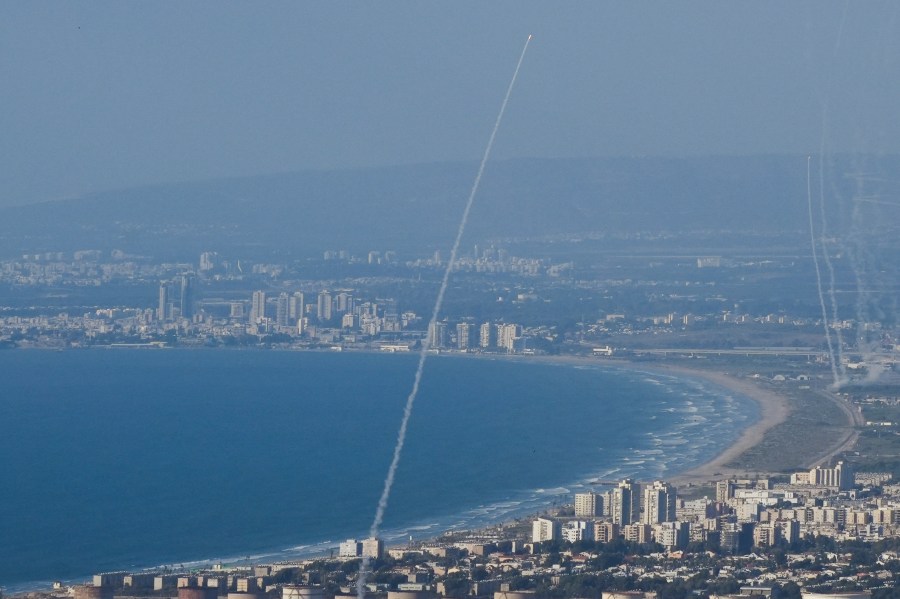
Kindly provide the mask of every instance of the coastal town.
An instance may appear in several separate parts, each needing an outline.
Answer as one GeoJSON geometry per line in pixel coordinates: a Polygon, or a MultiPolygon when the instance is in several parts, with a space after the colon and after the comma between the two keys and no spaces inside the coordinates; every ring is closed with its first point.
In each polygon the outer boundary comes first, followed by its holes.
{"type": "Polygon", "coordinates": [[[900,77],[900,4],[891,2],[368,2],[70,2],[0,3],[3,147],[0,174],[0,599],[900,599],[900,77]]]}
{"type": "MultiPolygon", "coordinates": [[[[830,384],[828,351],[821,339],[822,322],[813,314],[773,306],[763,314],[741,311],[741,302],[722,296],[728,279],[744,279],[761,265],[705,256],[683,259],[662,279],[647,278],[659,268],[634,269],[633,279],[585,278],[575,263],[517,256],[491,246],[461,259],[453,270],[471,292],[493,298],[482,305],[460,309],[450,302],[446,317],[427,327],[427,303],[401,282],[433,278],[443,265],[439,255],[400,262],[394,253],[371,251],[360,258],[344,251],[327,251],[307,265],[244,263],[204,251],[196,263],[158,264],[140,256],[94,251],[32,255],[0,262],[0,280],[24,298],[59,298],[57,308],[9,304],[0,308],[0,343],[11,349],[208,349],[235,347],[270,350],[416,352],[427,342],[431,352],[470,356],[489,355],[521,360],[556,360],[640,367],[699,376],[755,400],[761,409],[761,418],[715,460],[667,480],[596,481],[595,490],[571,496],[560,506],[478,530],[451,530],[435,538],[385,542],[377,538],[348,540],[324,553],[278,563],[236,562],[97,574],[85,585],[72,580],[21,595],[86,599],[129,597],[328,599],[356,595],[361,565],[366,568],[365,597],[395,599],[486,597],[512,599],[588,597],[615,599],[755,596],[779,599],[842,592],[891,597],[900,566],[900,464],[888,449],[900,430],[900,399],[893,384],[898,353],[895,331],[881,322],[830,322],[832,331],[864,331],[833,366],[846,379],[839,389],[830,384]],[[571,296],[587,289],[602,291],[600,316],[590,321],[561,321],[557,310],[571,311],[571,296]],[[85,289],[119,300],[75,313],[71,299],[85,289]],[[309,272],[352,270],[352,277],[312,279],[309,272]],[[712,268],[718,285],[703,283],[712,268]],[[695,289],[687,300],[678,290],[687,286],[695,289]],[[122,305],[122,296],[135,297],[133,305],[122,305]],[[862,384],[875,376],[881,385],[862,384]]],[[[789,269],[788,263],[761,268],[789,269]]]]}
{"type": "Polygon", "coordinates": [[[900,568],[900,487],[887,472],[854,472],[845,462],[794,473],[786,480],[775,478],[725,479],[714,483],[714,494],[683,497],[671,482],[623,480],[604,491],[575,494],[573,502],[531,519],[525,518],[476,531],[458,531],[433,539],[387,546],[381,538],[349,539],[332,550],[329,556],[267,564],[216,564],[184,570],[98,573],[85,585],[69,586],[60,582],[42,596],[99,599],[114,597],[177,597],[181,599],[210,599],[227,595],[228,599],[319,599],[361,596],[356,584],[361,565],[373,574],[360,593],[367,598],[410,599],[485,597],[496,599],[526,599],[576,597],[631,599],[705,597],[813,598],[826,597],[893,597],[900,568]]]}
{"type": "MultiPolygon", "coordinates": [[[[765,299],[773,275],[790,278],[797,267],[792,260],[758,262],[706,256],[655,260],[637,267],[631,258],[605,263],[601,271],[547,258],[517,256],[492,245],[460,257],[453,266],[454,276],[472,299],[459,305],[452,296],[441,318],[428,326],[430,292],[445,264],[439,253],[399,262],[395,252],[373,250],[360,257],[347,251],[324,250],[321,258],[291,263],[245,263],[208,250],[195,263],[163,263],[118,251],[81,250],[68,254],[53,252],[0,261],[0,286],[8,290],[6,304],[0,307],[0,347],[44,348],[113,347],[253,347],[404,352],[417,348],[426,336],[433,350],[533,355],[651,355],[678,354],[696,357],[735,355],[779,356],[794,360],[825,362],[828,358],[822,337],[822,319],[813,311],[790,309],[781,301],[765,299]],[[626,265],[631,270],[626,280],[617,273],[626,265]],[[594,318],[571,319],[574,310],[594,318]]],[[[849,318],[828,323],[828,328],[855,340],[842,354],[841,373],[891,372],[900,356],[897,330],[883,322],[849,318]]]]}

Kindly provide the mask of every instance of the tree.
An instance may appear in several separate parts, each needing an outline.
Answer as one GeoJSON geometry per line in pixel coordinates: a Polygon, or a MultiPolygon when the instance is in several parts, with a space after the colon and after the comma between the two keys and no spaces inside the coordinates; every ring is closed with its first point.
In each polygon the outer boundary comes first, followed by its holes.
{"type": "Polygon", "coordinates": [[[795,582],[791,581],[781,586],[779,596],[782,599],[801,599],[801,590],[799,586],[795,582]]]}

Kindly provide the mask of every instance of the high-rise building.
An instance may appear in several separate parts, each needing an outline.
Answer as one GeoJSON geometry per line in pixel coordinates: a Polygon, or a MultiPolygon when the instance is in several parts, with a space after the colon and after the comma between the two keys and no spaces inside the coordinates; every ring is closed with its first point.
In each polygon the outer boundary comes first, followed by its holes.
{"type": "Polygon", "coordinates": [[[603,514],[603,500],[602,496],[589,491],[588,493],[579,493],[575,494],[575,516],[579,517],[589,518],[603,514]]]}
{"type": "Polygon", "coordinates": [[[442,322],[435,322],[430,324],[428,333],[429,337],[429,346],[433,348],[443,348],[446,344],[446,323],[442,322]]]}
{"type": "Polygon", "coordinates": [[[199,272],[205,272],[211,270],[216,266],[217,252],[204,252],[200,254],[199,265],[199,272]]]}
{"type": "Polygon", "coordinates": [[[339,557],[348,557],[352,558],[360,556],[362,547],[360,542],[355,539],[349,539],[339,544],[339,557]]]}
{"type": "Polygon", "coordinates": [[[330,321],[332,317],[332,296],[327,290],[323,290],[318,294],[317,303],[317,318],[322,322],[330,321]]]}
{"type": "Polygon", "coordinates": [[[168,320],[170,316],[169,311],[169,284],[161,281],[159,289],[159,295],[157,313],[157,319],[160,321],[164,321],[168,320]]]}
{"type": "Polygon", "coordinates": [[[628,525],[638,521],[640,512],[640,485],[629,479],[625,479],[613,490],[612,495],[611,515],[614,522],[622,526],[628,525]]]}
{"type": "Polygon", "coordinates": [[[230,308],[229,317],[233,319],[242,320],[244,316],[244,303],[240,302],[230,302],[230,308]]]}
{"type": "Polygon", "coordinates": [[[655,524],[665,522],[672,522],[676,520],[676,488],[665,482],[659,481],[655,481],[652,485],[645,487],[643,492],[644,496],[644,508],[642,522],[649,524],[655,524]]]}
{"type": "Polygon", "coordinates": [[[489,322],[485,322],[480,326],[479,337],[479,346],[482,348],[488,348],[496,346],[496,330],[493,324],[489,322]]]}
{"type": "Polygon", "coordinates": [[[540,542],[558,540],[561,536],[561,525],[559,521],[548,518],[538,518],[533,521],[532,538],[532,542],[536,543],[540,542]]]}
{"type": "Polygon", "coordinates": [[[457,348],[464,351],[470,347],[470,337],[472,326],[470,323],[458,323],[456,328],[457,338],[457,348]]]}
{"type": "Polygon", "coordinates": [[[182,275],[180,283],[180,300],[179,304],[181,317],[190,320],[192,319],[194,314],[193,305],[193,281],[191,276],[187,275],[182,275]]]}
{"type": "Polygon", "coordinates": [[[515,351],[516,340],[521,336],[521,326],[519,325],[506,323],[498,325],[497,330],[497,346],[509,352],[515,351]]]}
{"type": "Polygon", "coordinates": [[[336,311],[340,314],[352,311],[354,303],[353,301],[353,297],[350,293],[342,292],[336,296],[336,311]]]}
{"type": "Polygon", "coordinates": [[[734,498],[735,495],[736,485],[735,481],[731,480],[725,480],[716,482],[716,502],[725,503],[734,498]]]}
{"type": "Polygon", "coordinates": [[[280,327],[288,327],[290,322],[289,316],[290,298],[287,293],[283,292],[279,294],[276,300],[276,324],[280,327]]]}
{"type": "Polygon", "coordinates": [[[829,468],[817,467],[809,471],[809,484],[820,486],[836,488],[841,491],[851,489],[855,483],[855,478],[854,473],[851,467],[843,461],[839,461],[833,468],[829,468]]]}
{"type": "Polygon", "coordinates": [[[260,290],[253,292],[252,296],[251,307],[249,318],[251,324],[256,324],[265,319],[266,293],[260,290]]]}
{"type": "Polygon", "coordinates": [[[384,554],[384,543],[382,539],[374,537],[370,537],[362,541],[360,555],[365,558],[376,559],[381,559],[384,554]]]}
{"type": "Polygon", "coordinates": [[[289,310],[289,318],[294,322],[303,317],[304,315],[304,296],[302,292],[294,292],[290,299],[289,310]]]}

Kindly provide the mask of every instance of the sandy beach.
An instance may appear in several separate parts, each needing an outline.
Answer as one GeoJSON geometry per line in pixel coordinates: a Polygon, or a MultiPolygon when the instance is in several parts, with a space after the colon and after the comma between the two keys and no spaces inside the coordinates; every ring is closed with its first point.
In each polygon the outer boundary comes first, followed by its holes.
{"type": "Polygon", "coordinates": [[[756,402],[760,408],[760,418],[743,432],[733,443],[717,456],[708,462],[672,478],[675,484],[707,482],[729,476],[739,476],[749,473],[726,467],[739,456],[761,442],[768,431],[786,420],[790,414],[790,408],[785,397],[765,389],[751,381],[723,373],[672,366],[660,365],[658,369],[665,372],[701,378],[745,396],[756,402]]]}
{"type": "MultiPolygon", "coordinates": [[[[702,379],[746,397],[757,403],[760,409],[759,419],[743,431],[737,439],[711,460],[688,471],[671,476],[669,480],[677,485],[702,484],[729,477],[738,477],[754,475],[763,472],[758,469],[751,471],[727,467],[737,458],[763,441],[767,432],[787,420],[792,412],[789,402],[785,396],[764,387],[752,379],[741,377],[710,369],[694,368],[681,365],[668,364],[663,361],[641,362],[619,359],[606,360],[588,357],[570,356],[541,356],[537,357],[507,356],[502,359],[529,360],[538,360],[565,364],[605,366],[627,369],[643,370],[665,374],[702,379]]],[[[816,463],[829,458],[833,451],[816,457],[816,463]]]]}

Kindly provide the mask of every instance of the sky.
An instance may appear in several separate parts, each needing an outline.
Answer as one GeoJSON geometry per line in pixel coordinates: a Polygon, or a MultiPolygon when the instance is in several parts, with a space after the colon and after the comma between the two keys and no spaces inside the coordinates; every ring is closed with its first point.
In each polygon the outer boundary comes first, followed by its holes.
{"type": "Polygon", "coordinates": [[[683,156],[726,154],[845,152],[900,152],[900,4],[895,2],[803,1],[568,2],[504,1],[285,2],[19,2],[0,0],[0,207],[77,196],[95,191],[157,183],[316,169],[330,169],[479,159],[526,36],[534,35],[494,149],[494,160],[524,157],[683,156]]]}

